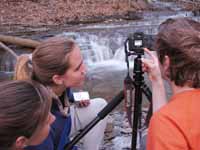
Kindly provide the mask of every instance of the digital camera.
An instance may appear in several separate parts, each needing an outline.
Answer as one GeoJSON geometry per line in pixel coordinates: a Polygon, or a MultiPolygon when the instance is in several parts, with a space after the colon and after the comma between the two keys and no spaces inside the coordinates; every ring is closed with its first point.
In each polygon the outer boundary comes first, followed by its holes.
{"type": "Polygon", "coordinates": [[[143,55],[144,53],[144,49],[143,51],[144,45],[144,33],[142,32],[135,32],[135,33],[130,35],[128,38],[128,52],[132,54],[133,52],[133,54],[137,54],[138,56],[138,54],[143,55]]]}

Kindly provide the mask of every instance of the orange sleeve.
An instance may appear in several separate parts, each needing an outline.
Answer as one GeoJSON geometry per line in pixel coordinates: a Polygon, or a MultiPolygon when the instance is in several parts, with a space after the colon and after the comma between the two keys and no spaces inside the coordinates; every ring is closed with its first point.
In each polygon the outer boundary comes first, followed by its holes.
{"type": "Polygon", "coordinates": [[[185,138],[184,133],[174,120],[167,116],[158,113],[153,114],[152,118],[150,122],[148,134],[147,143],[147,150],[187,150],[188,148],[187,143],[185,138]]]}

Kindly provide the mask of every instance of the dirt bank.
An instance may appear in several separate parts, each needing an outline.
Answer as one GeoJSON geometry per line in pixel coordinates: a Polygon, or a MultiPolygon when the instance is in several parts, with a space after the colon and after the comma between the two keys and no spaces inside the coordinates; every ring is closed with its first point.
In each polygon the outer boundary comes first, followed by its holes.
{"type": "MultiPolygon", "coordinates": [[[[0,25],[28,25],[32,26],[45,25],[61,25],[71,23],[75,23],[82,22],[80,23],[89,22],[94,22],[100,20],[100,21],[108,18],[116,17],[120,18],[125,18],[129,19],[129,12],[132,12],[140,10],[145,10],[150,9],[150,7],[145,0],[140,0],[137,2],[129,0],[0,0],[0,25]]],[[[134,17],[130,18],[134,20],[134,17]]]]}

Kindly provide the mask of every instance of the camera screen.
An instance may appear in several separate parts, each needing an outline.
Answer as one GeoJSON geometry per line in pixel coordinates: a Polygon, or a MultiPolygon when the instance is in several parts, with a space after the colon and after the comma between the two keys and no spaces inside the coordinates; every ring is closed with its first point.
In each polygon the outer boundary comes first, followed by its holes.
{"type": "Polygon", "coordinates": [[[142,46],[142,40],[135,40],[134,43],[134,45],[140,47],[138,46],[142,46]]]}

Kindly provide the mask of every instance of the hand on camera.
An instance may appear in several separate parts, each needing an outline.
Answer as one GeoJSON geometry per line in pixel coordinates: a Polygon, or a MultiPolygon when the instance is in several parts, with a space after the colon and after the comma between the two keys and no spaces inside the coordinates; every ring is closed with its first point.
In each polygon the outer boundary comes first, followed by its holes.
{"type": "Polygon", "coordinates": [[[145,48],[144,47],[144,51],[151,57],[149,58],[142,58],[142,65],[143,71],[148,73],[149,79],[152,81],[150,82],[154,82],[157,81],[162,80],[161,71],[159,66],[159,62],[158,59],[149,49],[145,48]]]}

